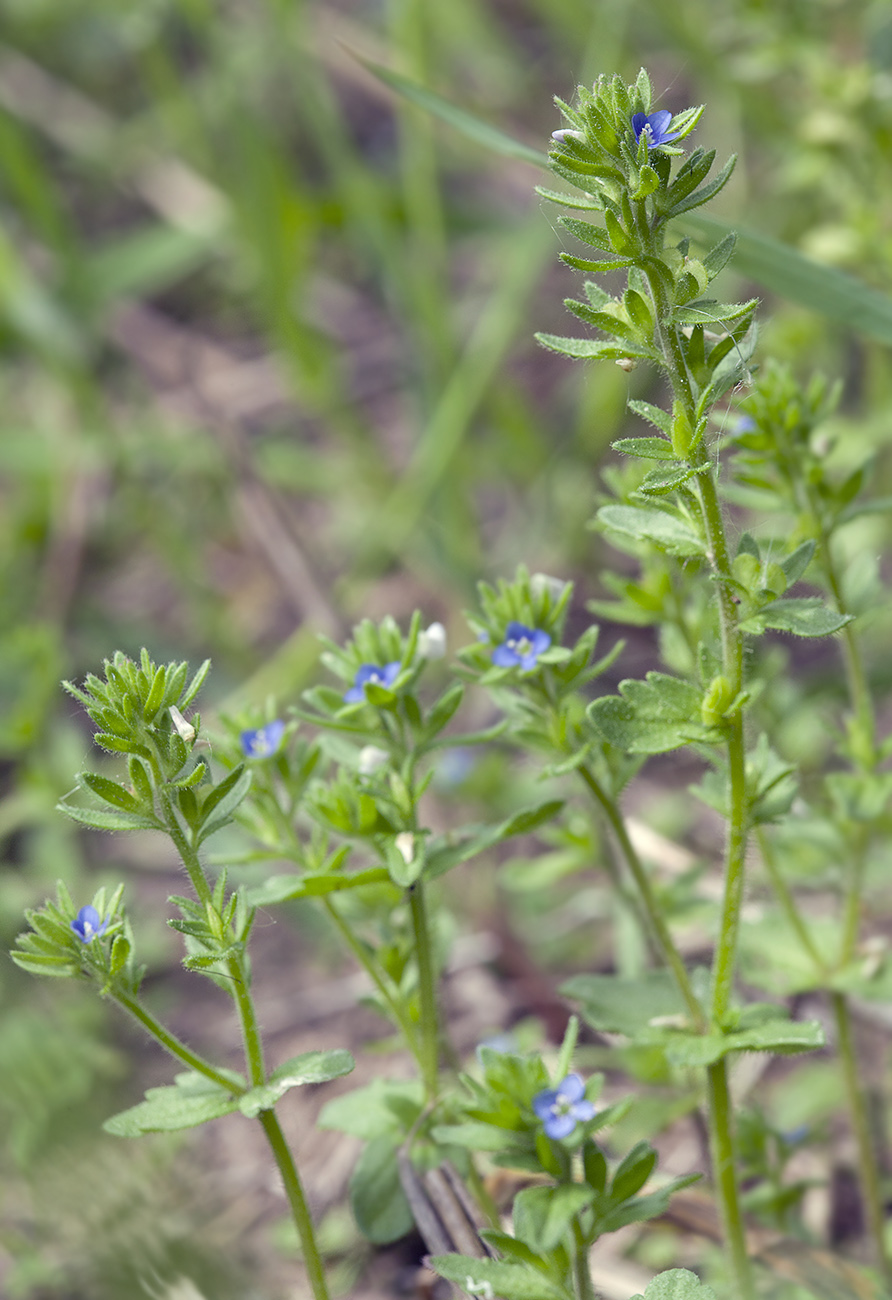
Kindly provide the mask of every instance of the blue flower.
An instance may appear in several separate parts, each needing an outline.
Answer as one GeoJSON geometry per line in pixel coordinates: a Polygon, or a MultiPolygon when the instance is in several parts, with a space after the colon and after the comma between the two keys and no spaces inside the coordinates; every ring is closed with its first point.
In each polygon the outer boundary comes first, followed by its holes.
{"type": "Polygon", "coordinates": [[[644,133],[648,149],[658,146],[678,138],[680,132],[672,132],[667,129],[671,123],[672,115],[668,110],[661,109],[648,116],[641,112],[634,114],[631,120],[637,142],[644,133]]]}
{"type": "Polygon", "coordinates": [[[86,905],[79,910],[75,919],[70,923],[70,927],[83,943],[87,943],[103,935],[108,925],[108,918],[102,922],[98,911],[91,905],[86,905]]]}
{"type": "Polygon", "coordinates": [[[492,656],[492,663],[499,667],[510,667],[519,666],[525,671],[532,671],[536,666],[538,658],[551,644],[551,638],[549,634],[540,629],[532,629],[518,622],[510,622],[506,630],[505,641],[494,649],[492,656]]]}
{"type": "Polygon", "coordinates": [[[594,1106],[584,1098],[585,1085],[579,1074],[571,1073],[554,1089],[547,1089],[537,1094],[532,1103],[536,1115],[543,1121],[544,1131],[549,1138],[560,1139],[570,1135],[578,1123],[592,1119],[595,1113],[594,1106]]]}
{"type": "Polygon", "coordinates": [[[280,720],[274,720],[260,728],[241,731],[240,739],[243,750],[247,758],[265,758],[271,756],[279,749],[285,730],[285,723],[280,720]]]}
{"type": "Polygon", "coordinates": [[[360,703],[365,701],[365,688],[367,684],[389,687],[393,684],[401,669],[401,661],[391,661],[382,667],[375,664],[368,663],[361,665],[356,674],[354,685],[345,694],[343,698],[346,703],[360,703]]]}

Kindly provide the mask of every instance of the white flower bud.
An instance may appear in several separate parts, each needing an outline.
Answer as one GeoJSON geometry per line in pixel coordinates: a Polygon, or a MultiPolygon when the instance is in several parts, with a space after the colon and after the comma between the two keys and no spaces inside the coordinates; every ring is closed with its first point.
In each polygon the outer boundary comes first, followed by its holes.
{"type": "Polygon", "coordinates": [[[559,600],[567,584],[565,580],[541,573],[534,573],[530,579],[530,586],[531,594],[536,598],[540,597],[547,592],[551,597],[553,604],[559,600]]]}
{"type": "Polygon", "coordinates": [[[387,751],[373,745],[364,746],[359,754],[358,768],[360,775],[370,776],[388,762],[390,756],[387,751]]]}
{"type": "Polygon", "coordinates": [[[419,634],[418,643],[418,653],[422,658],[430,660],[441,659],[446,655],[446,631],[441,622],[435,622],[419,634]]]}
{"type": "Polygon", "coordinates": [[[415,850],[414,841],[414,836],[412,832],[405,831],[398,834],[395,838],[395,846],[403,858],[407,865],[411,863],[414,857],[415,850]]]}
{"type": "Polygon", "coordinates": [[[195,728],[184,718],[182,714],[176,706],[169,706],[169,711],[173,725],[179,735],[187,744],[192,742],[195,737],[195,728]]]}

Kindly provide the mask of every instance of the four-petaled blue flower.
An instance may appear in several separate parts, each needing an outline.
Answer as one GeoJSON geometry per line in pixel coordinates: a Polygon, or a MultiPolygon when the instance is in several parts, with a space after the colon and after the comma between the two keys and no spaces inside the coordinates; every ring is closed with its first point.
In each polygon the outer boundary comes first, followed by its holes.
{"type": "Polygon", "coordinates": [[[532,1105],[537,1116],[543,1121],[544,1131],[549,1138],[560,1139],[570,1135],[578,1123],[592,1119],[595,1113],[592,1103],[584,1099],[585,1084],[578,1074],[571,1073],[554,1089],[543,1090],[534,1097],[532,1105]]]}
{"type": "Polygon", "coordinates": [[[343,698],[346,703],[360,703],[365,701],[365,686],[369,684],[390,687],[400,672],[401,666],[401,661],[392,661],[383,666],[367,663],[361,665],[356,674],[353,686],[345,694],[343,698]]]}
{"type": "Polygon", "coordinates": [[[637,141],[644,133],[648,149],[658,146],[678,138],[680,132],[672,132],[668,130],[673,116],[668,110],[662,109],[647,116],[642,111],[633,115],[631,121],[637,141]]]}
{"type": "Polygon", "coordinates": [[[108,917],[102,922],[98,911],[91,905],[86,905],[79,910],[75,919],[70,923],[70,927],[83,943],[87,943],[103,935],[108,925],[108,917]]]}
{"type": "Polygon", "coordinates": [[[240,739],[243,750],[247,758],[265,758],[271,756],[279,749],[285,730],[285,723],[280,720],[274,720],[260,728],[241,731],[240,739]]]}
{"type": "Polygon", "coordinates": [[[503,643],[495,648],[492,655],[492,663],[499,667],[512,667],[519,666],[525,671],[532,671],[536,666],[538,658],[551,644],[551,636],[543,630],[530,628],[513,620],[508,625],[503,643]]]}

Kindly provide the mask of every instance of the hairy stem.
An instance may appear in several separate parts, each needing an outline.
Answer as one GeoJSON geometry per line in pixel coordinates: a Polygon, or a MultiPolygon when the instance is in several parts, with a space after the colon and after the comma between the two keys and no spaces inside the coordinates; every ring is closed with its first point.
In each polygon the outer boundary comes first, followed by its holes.
{"type": "Polygon", "coordinates": [[[168,1030],[136,999],[122,992],[113,992],[109,995],[135,1019],[178,1061],[232,1093],[239,1094],[245,1090],[190,1048],[168,1030]]]}
{"type": "Polygon", "coordinates": [[[747,1248],[745,1229],[740,1207],[735,1169],[735,1156],[732,1135],[732,1107],[728,1085],[726,1057],[707,1067],[710,1132],[714,1177],[726,1243],[735,1283],[734,1300],[755,1300],[756,1294],[747,1248]]]}
{"type": "Polygon", "coordinates": [[[323,1262],[317,1244],[312,1220],[296,1164],[274,1111],[270,1109],[261,1111],[258,1117],[272,1151],[281,1176],[303,1252],[304,1261],[314,1300],[330,1300],[323,1262]]]}
{"type": "Polygon", "coordinates": [[[435,1101],[439,1092],[439,1031],[433,959],[423,882],[418,881],[408,890],[418,972],[421,1040],[419,1062],[429,1103],[435,1101]]]}
{"type": "Polygon", "coordinates": [[[589,767],[584,764],[579,767],[579,774],[605,815],[620,846],[624,858],[635,883],[649,929],[666,964],[672,972],[693,1024],[701,1030],[707,1027],[703,1011],[693,991],[684,963],[663,917],[646,871],[631,841],[622,815],[616,804],[607,794],[589,767]]]}

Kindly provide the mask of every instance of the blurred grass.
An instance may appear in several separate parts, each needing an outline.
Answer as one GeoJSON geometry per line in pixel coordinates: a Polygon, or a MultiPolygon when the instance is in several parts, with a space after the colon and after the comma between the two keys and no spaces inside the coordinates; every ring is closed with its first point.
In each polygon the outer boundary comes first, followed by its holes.
{"type": "MultiPolygon", "coordinates": [[[[557,122],[550,98],[604,71],[632,75],[646,62],[668,107],[707,102],[703,140],[741,163],[714,211],[891,293],[892,22],[887,5],[869,0],[682,0],[671,7],[653,0],[530,0],[526,3],[329,0],[140,0],[0,0],[0,831],[4,854],[0,909],[4,941],[59,874],[77,891],[108,859],[52,812],[89,743],[56,686],[61,676],[78,676],[116,648],[215,660],[212,703],[236,692],[293,694],[315,671],[314,631],[338,635],[361,613],[406,615],[416,603],[463,636],[458,612],[477,579],[525,563],[580,579],[580,598],[596,594],[597,544],[582,530],[597,489],[596,462],[625,422],[625,397],[649,395],[650,375],[568,365],[532,346],[533,329],[561,328],[573,277],[558,265],[554,214],[533,195],[536,168],[456,132],[380,84],[363,59],[438,94],[538,152],[557,122]]],[[[885,348],[769,297],[769,343],[805,370],[818,362],[847,377],[845,419],[862,428],[865,402],[881,413],[892,396],[885,348]]],[[[77,1256],[77,1228],[67,1229],[68,1281],[42,1274],[39,1261],[52,1213],[33,1198],[28,1232],[1,1232],[22,1296],[134,1295],[139,1282],[117,1279],[107,1257],[77,1256]]],[[[0,1109],[21,1106],[0,1175],[28,1180],[15,1152],[26,1131],[71,1155],[98,1118],[84,1088],[72,1081],[61,1118],[38,1083],[24,1096],[0,1073],[0,1109]]],[[[104,1022],[73,1000],[59,1012],[3,965],[0,1028],[27,1054],[44,1035],[101,1045],[104,1022]]],[[[867,545],[888,543],[888,523],[875,520],[867,545]]],[[[875,414],[870,437],[885,446],[889,427],[875,414]]]]}

